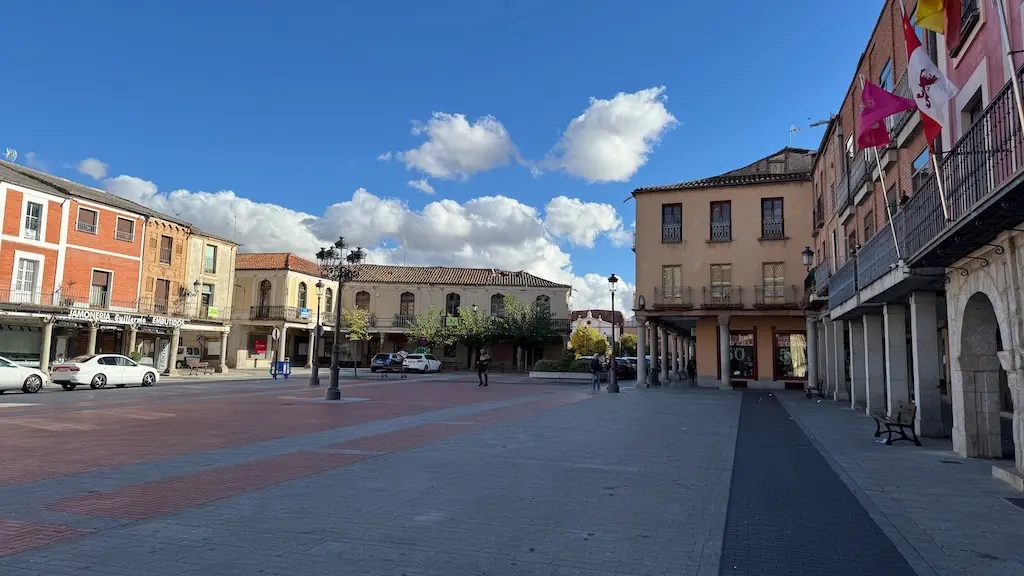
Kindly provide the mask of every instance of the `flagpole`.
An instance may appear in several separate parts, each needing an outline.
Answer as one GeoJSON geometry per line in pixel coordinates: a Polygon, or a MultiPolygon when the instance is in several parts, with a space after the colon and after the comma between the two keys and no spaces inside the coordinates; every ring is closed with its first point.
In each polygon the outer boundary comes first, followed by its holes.
{"type": "MultiPolygon", "coordinates": [[[[902,261],[902,257],[897,234],[893,220],[893,216],[889,202],[885,181],[884,170],[880,162],[880,157],[877,146],[871,146],[876,163],[876,166],[879,173],[880,184],[882,188],[882,192],[886,210],[888,217],[889,226],[893,237],[895,250],[897,257],[897,261],[902,261]]],[[[858,75],[863,93],[865,85],[865,80],[863,74],[858,75]]]]}
{"type": "Polygon", "coordinates": [[[996,5],[1001,25],[1000,28],[1003,46],[1006,52],[1005,54],[1010,70],[1013,93],[1020,126],[1024,129],[1024,104],[1022,100],[1020,82],[1013,59],[1013,51],[1010,44],[1008,25],[1005,10],[1005,3],[1001,0],[992,0],[996,5]]]}

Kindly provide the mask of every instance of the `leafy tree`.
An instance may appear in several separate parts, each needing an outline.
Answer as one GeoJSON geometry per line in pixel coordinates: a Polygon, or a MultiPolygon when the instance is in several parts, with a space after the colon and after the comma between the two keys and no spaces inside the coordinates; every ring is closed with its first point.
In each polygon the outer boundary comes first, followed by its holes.
{"type": "Polygon", "coordinates": [[[422,341],[426,342],[425,346],[444,345],[453,343],[455,339],[455,335],[444,325],[444,319],[439,310],[431,305],[428,310],[424,315],[416,315],[409,327],[408,332],[409,336],[418,344],[422,341]]]}
{"type": "Polygon", "coordinates": [[[348,331],[348,339],[353,342],[360,341],[367,341],[371,339],[370,330],[370,315],[369,311],[361,308],[354,308],[350,309],[343,309],[342,314],[343,320],[348,331]]]}
{"type": "Polygon", "coordinates": [[[577,328],[570,337],[570,345],[575,352],[581,356],[591,356],[596,353],[605,354],[608,350],[608,342],[604,335],[593,327],[584,325],[577,328]]]}
{"type": "Polygon", "coordinates": [[[445,339],[451,343],[459,342],[465,344],[469,350],[469,356],[467,360],[467,367],[470,367],[478,349],[494,341],[494,324],[490,315],[486,312],[479,310],[474,310],[468,307],[460,307],[458,321],[451,325],[445,327],[445,339]]]}
{"type": "Polygon", "coordinates": [[[636,356],[637,352],[637,337],[634,333],[628,333],[623,334],[618,344],[620,356],[630,356],[628,357],[636,356]]]}
{"type": "Polygon", "coordinates": [[[558,337],[549,307],[537,302],[524,302],[513,296],[509,295],[505,297],[505,317],[497,319],[495,339],[509,344],[530,354],[535,348],[543,346],[558,337]]]}

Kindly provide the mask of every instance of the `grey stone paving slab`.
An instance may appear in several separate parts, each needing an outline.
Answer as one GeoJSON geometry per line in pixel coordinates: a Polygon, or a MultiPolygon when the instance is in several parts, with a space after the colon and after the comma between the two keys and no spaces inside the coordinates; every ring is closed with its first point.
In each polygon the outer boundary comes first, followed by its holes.
{"type": "Polygon", "coordinates": [[[136,522],[0,560],[0,573],[38,569],[60,562],[83,562],[102,574],[138,574],[423,575],[501,574],[559,576],[681,575],[718,573],[717,562],[707,563],[708,548],[718,553],[725,509],[740,396],[708,392],[632,391],[557,408],[519,420],[497,424],[414,449],[386,455],[261,491],[248,493],[154,520],[136,522]]]}
{"type": "Polygon", "coordinates": [[[780,576],[814,573],[841,576],[914,576],[915,572],[776,399],[775,394],[765,391],[746,391],[743,397],[721,561],[721,575],[726,576],[751,575],[780,576]]]}
{"type": "Polygon", "coordinates": [[[922,438],[922,448],[900,442],[890,447],[879,443],[873,437],[875,423],[863,413],[829,401],[815,402],[793,393],[779,396],[782,404],[825,454],[847,484],[874,513],[879,524],[897,545],[912,550],[904,552],[921,574],[988,576],[1023,575],[1024,569],[1024,513],[1002,499],[1020,495],[991,478],[991,461],[961,458],[952,452],[950,440],[922,438]],[[913,561],[915,554],[922,567],[913,561]]]}

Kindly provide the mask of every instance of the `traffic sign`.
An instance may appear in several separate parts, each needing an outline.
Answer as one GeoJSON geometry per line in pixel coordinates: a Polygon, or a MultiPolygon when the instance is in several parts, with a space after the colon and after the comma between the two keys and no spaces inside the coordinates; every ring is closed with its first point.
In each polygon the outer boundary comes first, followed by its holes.
{"type": "Polygon", "coordinates": [[[324,328],[323,325],[317,325],[315,329],[315,333],[317,338],[323,337],[322,336],[324,332],[324,328]]]}
{"type": "Polygon", "coordinates": [[[271,335],[273,340],[277,341],[280,337],[280,331],[278,328],[274,328],[271,335]]]}

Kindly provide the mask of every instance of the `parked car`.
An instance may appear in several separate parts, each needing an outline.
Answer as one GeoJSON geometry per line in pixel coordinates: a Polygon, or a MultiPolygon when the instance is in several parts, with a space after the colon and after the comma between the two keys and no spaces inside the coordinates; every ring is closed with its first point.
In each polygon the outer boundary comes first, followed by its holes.
{"type": "Polygon", "coordinates": [[[20,390],[24,393],[35,393],[40,391],[48,380],[47,375],[38,369],[22,366],[5,357],[0,357],[0,395],[7,391],[20,390]]]}
{"type": "Polygon", "coordinates": [[[195,346],[178,346],[175,367],[178,369],[182,369],[191,362],[197,362],[201,361],[201,351],[199,347],[195,346]]]}
{"type": "Polygon", "coordinates": [[[437,358],[430,354],[411,354],[406,356],[402,366],[407,370],[412,371],[418,371],[422,373],[433,372],[441,372],[442,363],[437,358]]]}
{"type": "Polygon", "coordinates": [[[51,380],[66,390],[73,390],[79,385],[87,384],[93,389],[105,388],[109,383],[119,388],[131,384],[139,384],[144,387],[154,386],[159,380],[159,375],[156,369],[148,366],[142,366],[125,356],[114,354],[100,354],[80,356],[54,366],[51,375],[51,380]]]}
{"type": "Polygon", "coordinates": [[[372,358],[370,368],[371,372],[392,372],[401,371],[403,367],[403,357],[396,353],[378,353],[372,358]]]}
{"type": "Polygon", "coordinates": [[[616,368],[616,378],[622,380],[629,380],[636,379],[637,375],[637,370],[636,366],[630,363],[629,359],[625,358],[618,358],[615,360],[616,368]]]}

